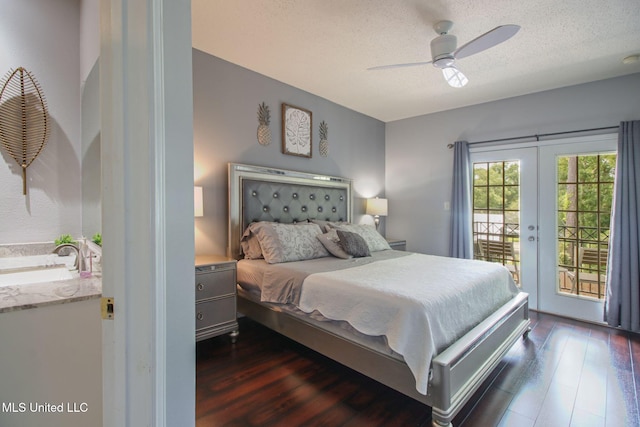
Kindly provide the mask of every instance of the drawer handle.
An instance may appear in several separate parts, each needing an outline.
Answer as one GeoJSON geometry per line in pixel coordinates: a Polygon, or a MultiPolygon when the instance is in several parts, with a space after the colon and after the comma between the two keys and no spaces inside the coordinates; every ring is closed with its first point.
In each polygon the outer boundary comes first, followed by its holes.
{"type": "Polygon", "coordinates": [[[197,319],[199,320],[203,320],[204,316],[200,311],[197,315],[197,319]]]}
{"type": "Polygon", "coordinates": [[[204,285],[202,283],[198,283],[197,288],[200,292],[201,291],[204,289],[204,285]]]}

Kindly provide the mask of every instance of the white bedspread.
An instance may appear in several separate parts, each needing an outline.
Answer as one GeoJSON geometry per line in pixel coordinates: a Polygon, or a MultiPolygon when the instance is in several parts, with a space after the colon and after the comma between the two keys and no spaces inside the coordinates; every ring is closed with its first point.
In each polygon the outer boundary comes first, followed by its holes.
{"type": "Polygon", "coordinates": [[[347,321],[356,329],[365,334],[386,336],[389,346],[404,357],[416,380],[416,391],[426,395],[429,369],[432,358],[467,332],[519,292],[508,270],[501,265],[481,261],[465,260],[419,254],[413,254],[405,257],[377,262],[340,271],[312,274],[305,279],[300,297],[299,308],[308,313],[317,310],[327,318],[347,321]]]}

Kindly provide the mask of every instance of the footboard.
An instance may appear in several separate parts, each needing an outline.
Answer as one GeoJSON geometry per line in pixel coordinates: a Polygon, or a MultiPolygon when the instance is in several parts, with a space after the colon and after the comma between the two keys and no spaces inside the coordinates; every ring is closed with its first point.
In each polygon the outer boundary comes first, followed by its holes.
{"type": "Polygon", "coordinates": [[[245,298],[240,291],[238,301],[238,311],[250,318],[312,349],[418,401],[431,406],[434,426],[448,426],[453,418],[470,398],[517,340],[527,333],[530,324],[528,316],[528,295],[522,292],[490,316],[442,353],[432,360],[432,376],[426,396],[416,392],[415,379],[406,364],[389,356],[378,353],[314,326],[297,317],[278,310],[274,310],[245,298]]]}
{"type": "Polygon", "coordinates": [[[528,333],[530,323],[528,313],[528,294],[522,292],[451,346],[432,360],[432,378],[428,391],[432,404],[434,425],[448,426],[454,416],[470,398],[517,340],[528,333]]]}

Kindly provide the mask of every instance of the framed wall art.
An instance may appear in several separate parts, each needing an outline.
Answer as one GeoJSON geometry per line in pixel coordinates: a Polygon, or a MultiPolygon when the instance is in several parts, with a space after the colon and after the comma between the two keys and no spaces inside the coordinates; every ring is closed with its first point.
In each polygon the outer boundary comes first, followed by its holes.
{"type": "Polygon", "coordinates": [[[311,158],[312,156],[312,113],[308,110],[283,103],[282,106],[282,152],[285,154],[311,158]]]}

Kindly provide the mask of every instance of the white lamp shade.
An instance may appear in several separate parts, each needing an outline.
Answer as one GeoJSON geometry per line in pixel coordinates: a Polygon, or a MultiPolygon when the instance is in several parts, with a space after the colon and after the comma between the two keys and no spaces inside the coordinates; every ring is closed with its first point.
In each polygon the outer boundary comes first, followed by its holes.
{"type": "Polygon", "coordinates": [[[368,199],[366,207],[366,214],[369,215],[387,216],[388,212],[388,203],[387,199],[381,198],[376,198],[372,199],[368,199]]]}
{"type": "Polygon", "coordinates": [[[200,186],[194,186],[194,216],[197,217],[202,217],[203,215],[203,188],[200,186]]]}

